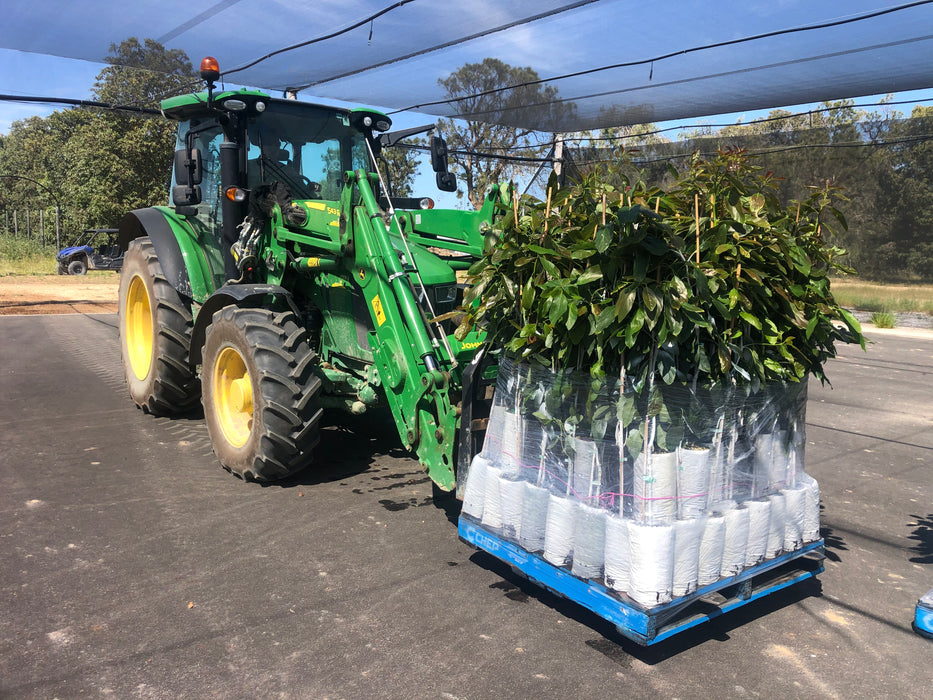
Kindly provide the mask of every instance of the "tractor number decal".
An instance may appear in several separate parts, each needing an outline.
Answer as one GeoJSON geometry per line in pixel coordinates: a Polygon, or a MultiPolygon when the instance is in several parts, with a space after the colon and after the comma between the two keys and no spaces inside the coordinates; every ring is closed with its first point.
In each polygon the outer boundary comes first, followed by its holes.
{"type": "Polygon", "coordinates": [[[386,320],[386,317],[382,306],[381,301],[377,294],[372,301],[372,305],[376,318],[378,325],[380,326],[384,324],[386,320]]]}

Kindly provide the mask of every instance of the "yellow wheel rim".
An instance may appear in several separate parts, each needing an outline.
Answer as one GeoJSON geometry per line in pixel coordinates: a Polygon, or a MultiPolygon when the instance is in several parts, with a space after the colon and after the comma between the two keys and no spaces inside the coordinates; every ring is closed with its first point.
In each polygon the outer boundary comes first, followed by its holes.
{"type": "Polygon", "coordinates": [[[242,356],[233,347],[226,347],[221,350],[214,365],[213,376],[213,405],[220,426],[227,441],[234,447],[241,447],[248,441],[252,427],[253,409],[253,394],[250,376],[242,356]]]}
{"type": "Polygon", "coordinates": [[[152,362],[153,346],[153,327],[150,298],[144,280],[138,275],[134,275],[129,284],[126,299],[125,321],[126,347],[132,371],[139,380],[144,380],[149,374],[152,362]]]}

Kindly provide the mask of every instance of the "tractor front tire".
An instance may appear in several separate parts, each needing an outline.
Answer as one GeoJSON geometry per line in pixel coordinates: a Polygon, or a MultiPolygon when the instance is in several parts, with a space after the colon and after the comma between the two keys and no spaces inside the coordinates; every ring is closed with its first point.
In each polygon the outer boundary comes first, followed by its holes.
{"type": "Polygon", "coordinates": [[[82,259],[74,259],[69,262],[67,270],[69,275],[82,275],[86,274],[88,267],[86,261],[82,259]]]}
{"type": "Polygon", "coordinates": [[[203,353],[202,378],[202,404],[214,452],[223,466],[245,480],[272,481],[284,478],[307,467],[319,439],[321,381],[315,373],[317,358],[309,346],[307,332],[300,326],[294,314],[263,309],[244,309],[228,306],[215,313],[207,329],[203,353]]]}
{"type": "Polygon", "coordinates": [[[129,392],[135,404],[145,412],[156,415],[171,415],[189,412],[196,406],[200,393],[200,383],[188,363],[192,326],[190,303],[184,300],[166,279],[154,248],[148,236],[131,241],[124,258],[119,291],[119,322],[123,368],[129,392]]]}

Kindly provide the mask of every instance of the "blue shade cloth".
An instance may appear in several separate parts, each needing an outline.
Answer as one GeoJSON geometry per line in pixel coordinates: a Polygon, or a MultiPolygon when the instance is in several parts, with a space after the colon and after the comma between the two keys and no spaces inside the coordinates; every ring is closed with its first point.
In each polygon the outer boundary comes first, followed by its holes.
{"type": "Polygon", "coordinates": [[[228,82],[278,92],[301,87],[303,95],[369,104],[389,110],[410,108],[441,116],[460,116],[551,131],[566,131],[659,121],[933,87],[928,58],[933,47],[933,3],[881,3],[869,0],[787,0],[783,2],[732,0],[710,3],[663,0],[636,7],[622,0],[530,0],[450,2],[446,0],[376,0],[269,3],[262,0],[225,0],[193,3],[188,0],[139,0],[130,4],[108,0],[12,0],[4,4],[4,20],[0,25],[0,48],[102,62],[110,47],[130,37],[155,39],[170,49],[184,49],[196,67],[204,55],[216,56],[228,82]],[[459,102],[448,103],[441,81],[466,63],[478,63],[489,57],[537,72],[548,97],[511,99],[507,92],[459,102]]]}

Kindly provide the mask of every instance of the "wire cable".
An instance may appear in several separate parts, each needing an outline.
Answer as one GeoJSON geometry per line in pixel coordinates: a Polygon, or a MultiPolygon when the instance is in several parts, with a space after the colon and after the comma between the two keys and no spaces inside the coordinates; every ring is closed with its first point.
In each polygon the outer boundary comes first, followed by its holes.
{"type": "Polygon", "coordinates": [[[375,20],[380,17],[415,1],[416,0],[400,0],[391,5],[344,28],[331,33],[273,51],[246,64],[224,72],[222,76],[226,76],[243,71],[271,58],[284,53],[328,40],[349,32],[375,20]]]}
{"type": "Polygon", "coordinates": [[[37,103],[59,104],[75,106],[99,108],[114,111],[121,111],[156,116],[160,116],[162,111],[154,109],[125,105],[99,102],[95,101],[53,97],[33,96],[0,94],[0,101],[7,101],[37,103]]]}
{"type": "Polygon", "coordinates": [[[404,55],[357,69],[327,77],[293,89],[302,90],[318,85],[342,79],[438,51],[455,46],[483,37],[543,19],[591,4],[600,0],[580,0],[580,1],[531,16],[526,17],[466,36],[455,39],[404,55]]]}
{"type": "Polygon", "coordinates": [[[917,0],[917,1],[846,18],[797,27],[776,30],[745,37],[697,46],[670,52],[653,57],[618,63],[520,83],[491,89],[466,95],[412,105],[387,113],[392,114],[400,112],[421,109],[432,106],[439,106],[500,93],[506,91],[548,83],[621,68],[649,65],[677,57],[682,57],[693,53],[742,44],[785,35],[836,27],[872,19],[889,14],[931,4],[933,0],[917,0]]]}

